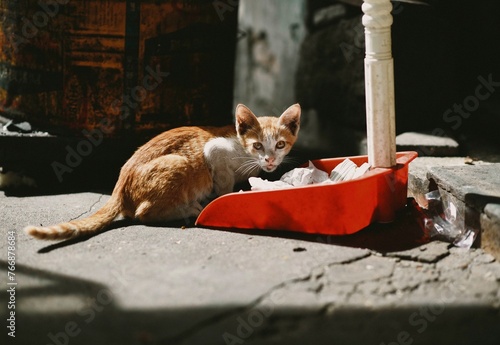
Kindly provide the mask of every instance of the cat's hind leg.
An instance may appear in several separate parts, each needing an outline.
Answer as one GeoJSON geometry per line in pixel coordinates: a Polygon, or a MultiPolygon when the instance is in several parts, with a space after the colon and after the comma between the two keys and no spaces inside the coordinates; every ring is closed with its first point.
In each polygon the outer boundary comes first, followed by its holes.
{"type": "Polygon", "coordinates": [[[193,217],[197,217],[200,213],[203,208],[197,200],[191,203],[175,206],[177,207],[167,207],[159,212],[150,201],[143,201],[139,206],[136,211],[135,218],[144,223],[149,223],[166,222],[175,220],[186,219],[193,217]]]}
{"type": "Polygon", "coordinates": [[[208,169],[203,161],[197,163],[182,156],[176,155],[166,155],[153,160],[136,172],[132,189],[136,191],[134,197],[136,206],[134,217],[144,223],[162,222],[193,217],[197,217],[202,209],[199,201],[208,195],[212,189],[212,180],[208,169]]]}

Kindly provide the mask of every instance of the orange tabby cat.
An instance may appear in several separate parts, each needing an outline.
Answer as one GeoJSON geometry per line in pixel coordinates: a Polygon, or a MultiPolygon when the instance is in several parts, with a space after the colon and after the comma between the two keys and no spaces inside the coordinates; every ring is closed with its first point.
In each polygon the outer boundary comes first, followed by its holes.
{"type": "Polygon", "coordinates": [[[234,184],[256,175],[262,170],[272,172],[279,166],[295,142],[299,131],[301,110],[298,104],[292,105],[279,117],[257,117],[245,106],[241,104],[236,107],[235,124],[224,127],[181,127],[160,134],[138,149],[122,168],[116,185],[111,196],[105,205],[92,216],[48,227],[27,226],[24,231],[38,239],[64,239],[101,231],[120,215],[146,223],[161,222],[198,216],[202,209],[201,202],[214,193],[219,196],[233,191],[234,184]]]}

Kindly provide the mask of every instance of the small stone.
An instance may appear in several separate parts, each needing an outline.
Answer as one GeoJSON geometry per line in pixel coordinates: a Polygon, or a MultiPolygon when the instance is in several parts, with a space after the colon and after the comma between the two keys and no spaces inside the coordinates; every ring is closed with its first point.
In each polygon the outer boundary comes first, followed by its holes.
{"type": "Polygon", "coordinates": [[[473,165],[474,165],[474,159],[470,158],[472,157],[467,156],[466,158],[465,156],[464,163],[464,164],[473,165]]]}

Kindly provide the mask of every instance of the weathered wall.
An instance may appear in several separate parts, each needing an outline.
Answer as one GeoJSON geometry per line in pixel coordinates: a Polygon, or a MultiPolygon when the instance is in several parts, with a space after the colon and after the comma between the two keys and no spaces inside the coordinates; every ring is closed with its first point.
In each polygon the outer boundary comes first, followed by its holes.
{"type": "Polygon", "coordinates": [[[309,149],[331,156],[350,155],[365,153],[366,147],[364,73],[364,29],[361,23],[362,14],[359,6],[351,6],[333,1],[308,1],[307,17],[308,34],[301,45],[295,92],[297,100],[304,107],[305,129],[301,143],[309,149]]]}
{"type": "Polygon", "coordinates": [[[241,0],[239,4],[239,39],[237,45],[237,53],[234,102],[247,104],[257,115],[279,115],[287,107],[296,101],[294,94],[295,72],[299,56],[298,52],[305,33],[304,21],[303,17],[305,0],[241,0]]]}
{"type": "MultiPolygon", "coordinates": [[[[244,102],[258,114],[278,114],[291,103],[299,102],[303,110],[302,124],[298,146],[312,151],[315,155],[332,156],[364,154],[366,150],[365,138],[366,134],[364,76],[364,28],[361,22],[362,14],[359,0],[241,0],[239,17],[240,38],[237,47],[235,103],[244,102]]],[[[440,136],[449,135],[465,144],[473,138],[495,143],[500,122],[500,67],[497,50],[500,34],[497,16],[500,10],[500,3],[496,0],[465,0],[458,5],[452,0],[429,0],[427,5],[393,1],[392,43],[395,71],[396,126],[397,134],[408,131],[425,131],[440,136]],[[490,86],[480,89],[485,93],[476,97],[476,90],[489,81],[490,86]]]]}

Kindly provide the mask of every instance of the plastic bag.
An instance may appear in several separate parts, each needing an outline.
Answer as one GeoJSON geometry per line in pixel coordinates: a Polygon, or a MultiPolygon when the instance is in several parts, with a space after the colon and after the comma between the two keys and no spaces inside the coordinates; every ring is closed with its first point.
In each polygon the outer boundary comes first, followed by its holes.
{"type": "Polygon", "coordinates": [[[478,229],[466,228],[464,216],[458,209],[452,201],[443,201],[443,200],[438,190],[426,193],[425,198],[427,202],[427,209],[422,210],[423,225],[431,237],[436,237],[442,240],[452,243],[457,247],[469,249],[475,241],[478,233],[478,229]]]}

